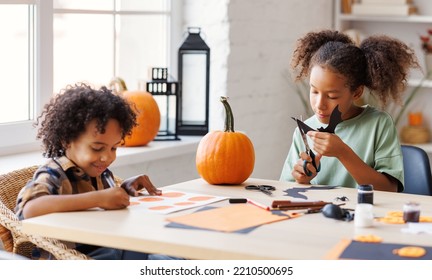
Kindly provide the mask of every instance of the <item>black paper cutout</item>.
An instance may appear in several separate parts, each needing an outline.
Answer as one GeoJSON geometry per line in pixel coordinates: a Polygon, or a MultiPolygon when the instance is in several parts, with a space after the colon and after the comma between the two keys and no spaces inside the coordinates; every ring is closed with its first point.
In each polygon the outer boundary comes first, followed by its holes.
{"type": "Polygon", "coordinates": [[[310,190],[327,190],[336,188],[338,186],[310,186],[312,187],[304,188],[300,187],[296,187],[285,190],[284,191],[288,197],[289,196],[290,196],[294,198],[308,199],[306,195],[300,194],[303,193],[304,193],[310,190]]]}
{"type": "Polygon", "coordinates": [[[432,260],[432,247],[420,246],[425,249],[427,253],[423,256],[419,257],[402,257],[393,253],[393,250],[401,248],[407,246],[413,246],[413,245],[390,243],[381,243],[359,242],[353,240],[342,253],[339,257],[339,259],[371,260],[432,260]]]}
{"type": "Polygon", "coordinates": [[[297,123],[306,134],[309,131],[318,131],[322,132],[335,133],[335,129],[338,124],[343,121],[341,117],[341,113],[338,108],[338,104],[332,112],[328,126],[325,128],[321,127],[316,130],[312,128],[307,125],[302,121],[296,118],[292,117],[292,119],[296,121],[297,123]]]}

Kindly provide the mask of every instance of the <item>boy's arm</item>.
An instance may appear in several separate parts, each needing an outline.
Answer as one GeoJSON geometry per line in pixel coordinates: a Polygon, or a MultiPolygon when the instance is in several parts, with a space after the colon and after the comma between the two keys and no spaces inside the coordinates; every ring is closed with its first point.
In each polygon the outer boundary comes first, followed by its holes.
{"type": "Polygon", "coordinates": [[[129,195],[121,188],[112,188],[108,189],[77,194],[48,195],[44,195],[34,198],[26,203],[23,208],[23,214],[24,218],[28,218],[56,212],[60,212],[79,211],[97,207],[104,209],[119,209],[127,207],[129,204],[129,195]]]}

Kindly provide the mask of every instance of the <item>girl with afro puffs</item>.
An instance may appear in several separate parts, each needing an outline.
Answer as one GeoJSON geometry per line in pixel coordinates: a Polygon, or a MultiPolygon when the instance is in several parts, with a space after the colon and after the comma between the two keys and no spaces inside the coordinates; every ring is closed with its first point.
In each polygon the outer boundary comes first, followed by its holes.
{"type": "Polygon", "coordinates": [[[338,31],[324,30],[317,32],[310,32],[298,40],[291,63],[297,79],[309,78],[310,91],[309,96],[314,115],[304,122],[313,129],[328,126],[332,112],[337,105],[343,121],[336,126],[335,133],[312,131],[307,132],[308,143],[315,153],[315,169],[311,157],[307,154],[298,127],[294,132],[292,144],[282,170],[281,180],[309,184],[333,185],[354,188],[358,185],[371,184],[376,190],[402,192],[404,179],[402,153],[395,126],[390,115],[369,105],[357,106],[355,102],[359,100],[367,87],[383,106],[391,99],[398,102],[406,86],[409,68],[420,68],[417,59],[412,49],[397,39],[382,35],[368,37],[358,46],[346,35],[338,31]]]}

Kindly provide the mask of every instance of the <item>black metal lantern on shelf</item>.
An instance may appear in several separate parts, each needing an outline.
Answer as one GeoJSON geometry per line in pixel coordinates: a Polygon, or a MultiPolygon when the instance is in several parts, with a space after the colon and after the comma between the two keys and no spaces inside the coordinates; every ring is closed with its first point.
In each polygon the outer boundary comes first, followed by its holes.
{"type": "Polygon", "coordinates": [[[161,114],[161,122],[159,131],[154,140],[156,141],[165,140],[179,140],[177,130],[177,121],[178,85],[177,81],[172,81],[168,79],[168,68],[151,68],[151,74],[152,80],[146,83],[146,90],[153,95],[159,107],[161,114]]]}
{"type": "Polygon", "coordinates": [[[210,49],[201,37],[200,33],[201,29],[198,27],[189,27],[187,37],[180,47],[178,53],[178,75],[179,89],[177,109],[177,127],[179,135],[205,135],[209,129],[209,88],[210,66],[210,49]]]}

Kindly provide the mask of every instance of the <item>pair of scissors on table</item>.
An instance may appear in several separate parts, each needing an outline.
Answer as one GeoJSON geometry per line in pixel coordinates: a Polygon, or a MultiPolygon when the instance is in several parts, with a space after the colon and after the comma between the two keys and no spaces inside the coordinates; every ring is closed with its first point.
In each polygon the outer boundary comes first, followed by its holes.
{"type": "Polygon", "coordinates": [[[303,167],[304,173],[308,176],[312,176],[312,172],[307,168],[307,163],[311,163],[316,170],[316,172],[319,172],[321,167],[321,163],[317,166],[315,159],[315,155],[308,143],[307,140],[306,133],[310,130],[306,130],[303,124],[304,124],[301,120],[294,118],[292,118],[296,121],[306,149],[306,154],[307,154],[311,157],[312,161],[310,162],[306,160],[303,161],[303,167]]]}
{"type": "Polygon", "coordinates": [[[258,190],[268,195],[272,195],[272,191],[274,191],[277,189],[273,186],[267,185],[249,185],[244,188],[247,190],[258,190]]]}

